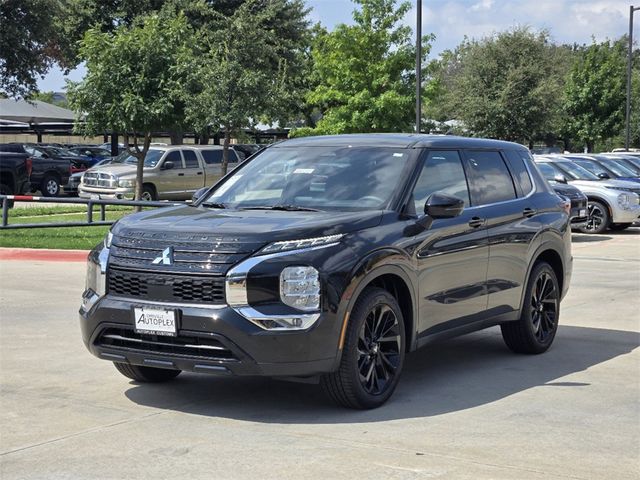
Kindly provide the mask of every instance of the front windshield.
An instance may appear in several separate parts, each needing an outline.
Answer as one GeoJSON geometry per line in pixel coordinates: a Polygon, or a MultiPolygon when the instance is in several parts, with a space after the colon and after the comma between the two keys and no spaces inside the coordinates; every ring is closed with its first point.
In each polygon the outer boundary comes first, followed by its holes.
{"type": "Polygon", "coordinates": [[[601,179],[595,175],[584,168],[574,163],[569,161],[563,162],[556,162],[553,164],[572,179],[577,180],[593,180],[597,181],[601,179]]]}
{"type": "Polygon", "coordinates": [[[613,172],[607,170],[598,163],[592,160],[582,159],[575,159],[574,162],[585,169],[592,173],[596,175],[603,173],[609,175],[613,172]]]}
{"type": "MultiPolygon", "coordinates": [[[[144,167],[155,167],[165,151],[159,150],[149,149],[146,155],[144,163],[144,167]]],[[[137,158],[129,153],[128,151],[123,151],[109,163],[118,164],[137,164],[137,158]]]]}
{"type": "Polygon", "coordinates": [[[253,208],[294,207],[324,210],[350,210],[383,209],[388,205],[400,181],[401,174],[413,150],[391,148],[355,147],[289,147],[283,146],[265,150],[221,184],[204,200],[203,205],[215,204],[230,208],[253,208]]]}
{"type": "Polygon", "coordinates": [[[614,172],[617,176],[624,177],[633,177],[637,175],[630,169],[623,164],[617,162],[619,161],[615,160],[613,161],[606,161],[606,167],[610,170],[614,172]]]}

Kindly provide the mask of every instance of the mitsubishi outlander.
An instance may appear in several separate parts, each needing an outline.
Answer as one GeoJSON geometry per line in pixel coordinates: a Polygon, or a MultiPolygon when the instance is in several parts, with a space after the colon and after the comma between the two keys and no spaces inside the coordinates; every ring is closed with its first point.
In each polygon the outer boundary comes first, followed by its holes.
{"type": "Polygon", "coordinates": [[[199,191],[193,204],[140,212],[121,219],[89,256],[87,280],[80,310],[80,321],[84,342],[93,355],[112,362],[122,374],[139,382],[168,381],[184,371],[223,375],[253,375],[313,379],[339,404],[353,408],[373,408],[382,405],[396,389],[408,353],[433,342],[499,324],[507,348],[519,354],[541,354],[549,348],[557,332],[561,300],[567,291],[572,269],[569,204],[550,189],[524,146],[493,140],[406,134],[361,134],[294,139],[273,145],[241,165],[209,189],[199,191]]]}

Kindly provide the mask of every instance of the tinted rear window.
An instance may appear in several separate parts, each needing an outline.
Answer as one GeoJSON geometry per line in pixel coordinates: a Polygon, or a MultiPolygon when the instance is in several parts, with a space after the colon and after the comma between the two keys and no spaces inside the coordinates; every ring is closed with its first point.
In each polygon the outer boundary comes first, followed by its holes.
{"type": "Polygon", "coordinates": [[[523,196],[525,196],[531,192],[533,188],[533,184],[525,163],[530,158],[529,153],[517,151],[507,151],[506,153],[509,164],[515,180],[519,184],[523,196]]]}
{"type": "Polygon", "coordinates": [[[483,205],[515,199],[516,193],[511,175],[500,153],[496,151],[467,151],[466,154],[468,169],[468,178],[472,199],[474,205],[483,205]]]}
{"type": "Polygon", "coordinates": [[[199,167],[199,163],[195,152],[190,150],[184,150],[182,151],[184,158],[185,164],[185,168],[197,168],[199,167]]]}
{"type": "Polygon", "coordinates": [[[215,164],[222,164],[222,156],[223,150],[202,150],[201,153],[204,159],[206,164],[210,165],[215,164]]]}

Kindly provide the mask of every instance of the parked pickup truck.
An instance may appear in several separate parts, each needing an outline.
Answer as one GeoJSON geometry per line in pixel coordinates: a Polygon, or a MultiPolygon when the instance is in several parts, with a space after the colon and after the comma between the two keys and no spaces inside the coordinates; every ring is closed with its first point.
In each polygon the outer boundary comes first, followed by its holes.
{"type": "Polygon", "coordinates": [[[14,145],[0,144],[0,194],[5,195],[10,195],[26,193],[31,189],[30,178],[33,161],[24,151],[17,151],[14,145]]]}
{"type": "MultiPolygon", "coordinates": [[[[206,186],[212,185],[221,178],[222,146],[182,146],[152,146],[147,153],[144,164],[142,200],[159,200],[163,199],[178,200],[190,199],[194,192],[206,186]]],[[[83,174],[78,190],[80,198],[124,199],[133,197],[135,188],[136,170],[137,159],[128,152],[123,152],[107,165],[92,168],[83,174]]],[[[238,164],[239,159],[235,151],[229,149],[229,171],[238,164]]]]}

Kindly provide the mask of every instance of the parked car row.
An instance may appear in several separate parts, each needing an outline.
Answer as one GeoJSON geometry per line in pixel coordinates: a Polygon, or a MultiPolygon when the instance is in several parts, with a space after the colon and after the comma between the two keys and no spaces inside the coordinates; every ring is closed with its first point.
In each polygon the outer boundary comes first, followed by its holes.
{"type": "Polygon", "coordinates": [[[602,233],[607,230],[624,230],[640,220],[640,163],[640,159],[631,155],[613,154],[569,154],[563,155],[556,154],[552,155],[535,155],[535,162],[546,179],[554,184],[567,184],[580,190],[588,198],[588,218],[586,222],[576,228],[583,233],[602,233]]]}

